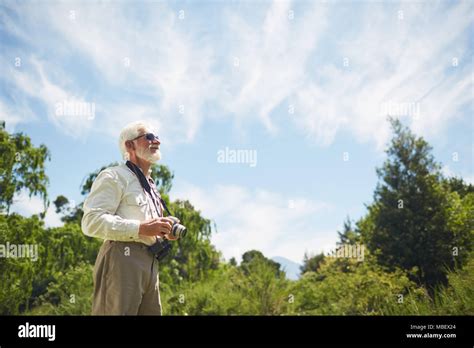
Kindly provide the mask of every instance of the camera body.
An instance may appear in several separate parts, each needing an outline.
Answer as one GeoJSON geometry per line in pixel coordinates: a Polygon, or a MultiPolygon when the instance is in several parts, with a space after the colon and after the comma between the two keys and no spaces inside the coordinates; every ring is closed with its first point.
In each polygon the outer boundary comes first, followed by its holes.
{"type": "MultiPolygon", "coordinates": [[[[155,256],[158,261],[160,261],[166,257],[169,253],[172,248],[171,243],[167,240],[163,238],[158,238],[155,244],[148,247],[148,248],[155,256]]],[[[171,233],[172,236],[179,239],[185,236],[187,232],[186,226],[180,224],[178,218],[171,216],[167,217],[174,222],[172,226],[171,233]]]]}
{"type": "Polygon", "coordinates": [[[170,242],[164,239],[158,238],[156,242],[152,245],[148,247],[148,250],[155,256],[158,261],[160,261],[169,254],[169,253],[172,248],[172,246],[170,242]]]}

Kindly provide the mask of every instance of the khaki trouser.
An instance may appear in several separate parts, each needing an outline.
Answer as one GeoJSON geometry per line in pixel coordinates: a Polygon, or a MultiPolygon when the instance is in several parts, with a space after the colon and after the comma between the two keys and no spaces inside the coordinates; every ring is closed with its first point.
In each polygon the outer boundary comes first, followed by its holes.
{"type": "Polygon", "coordinates": [[[134,242],[105,241],[99,251],[94,268],[94,293],[92,315],[162,315],[161,304],[159,289],[158,262],[145,244],[134,242]]]}

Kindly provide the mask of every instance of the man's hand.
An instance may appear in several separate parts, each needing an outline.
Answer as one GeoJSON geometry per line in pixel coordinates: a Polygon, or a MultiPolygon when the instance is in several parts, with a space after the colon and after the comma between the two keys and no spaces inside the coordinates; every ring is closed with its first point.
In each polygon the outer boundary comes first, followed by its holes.
{"type": "Polygon", "coordinates": [[[173,236],[171,233],[166,235],[165,234],[165,238],[172,241],[178,240],[178,238],[173,236]]]}
{"type": "Polygon", "coordinates": [[[173,220],[165,217],[157,218],[142,222],[141,223],[139,229],[139,235],[150,236],[156,236],[163,237],[171,232],[171,228],[173,224],[173,220]]]}

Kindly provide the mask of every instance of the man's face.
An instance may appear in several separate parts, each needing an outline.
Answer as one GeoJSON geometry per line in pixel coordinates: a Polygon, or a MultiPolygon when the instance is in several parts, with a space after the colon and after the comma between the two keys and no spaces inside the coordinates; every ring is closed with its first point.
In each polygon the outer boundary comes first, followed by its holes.
{"type": "MultiPolygon", "coordinates": [[[[150,163],[154,163],[161,159],[161,154],[159,149],[160,143],[156,138],[150,141],[144,136],[142,136],[132,142],[135,144],[135,153],[137,157],[150,163]]],[[[139,135],[143,135],[149,133],[155,133],[148,129],[144,129],[139,131],[139,135]]]]}

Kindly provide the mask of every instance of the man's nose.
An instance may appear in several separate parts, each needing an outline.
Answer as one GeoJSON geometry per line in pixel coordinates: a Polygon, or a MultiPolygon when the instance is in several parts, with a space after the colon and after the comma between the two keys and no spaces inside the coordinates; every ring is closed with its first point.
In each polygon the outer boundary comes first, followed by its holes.
{"type": "Polygon", "coordinates": [[[156,144],[160,145],[161,143],[157,138],[153,138],[155,139],[151,142],[154,144],[156,144]]]}

